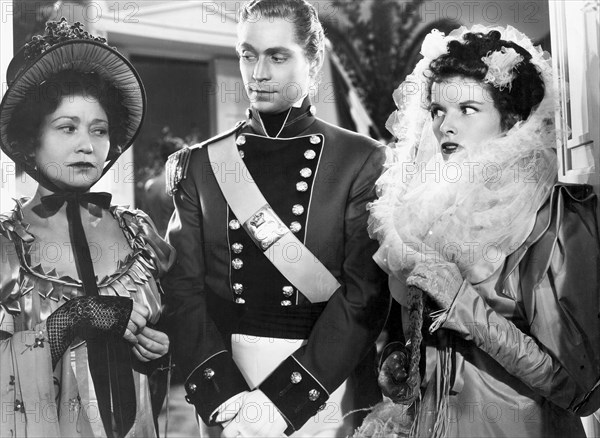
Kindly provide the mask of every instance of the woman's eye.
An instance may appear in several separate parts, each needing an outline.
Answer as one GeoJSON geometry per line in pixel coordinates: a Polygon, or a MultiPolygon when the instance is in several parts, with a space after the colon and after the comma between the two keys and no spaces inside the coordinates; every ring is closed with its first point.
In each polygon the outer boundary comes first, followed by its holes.
{"type": "Polygon", "coordinates": [[[75,132],[75,127],[70,125],[65,125],[67,126],[60,126],[58,129],[64,133],[70,134],[71,133],[75,132]]]}
{"type": "Polygon", "coordinates": [[[92,130],[93,133],[98,136],[104,136],[108,135],[108,129],[106,128],[96,128],[92,130]]]}
{"type": "Polygon", "coordinates": [[[438,108],[433,108],[430,110],[432,118],[442,117],[444,115],[444,111],[442,109],[438,108]]]}
{"type": "Polygon", "coordinates": [[[462,110],[463,114],[468,115],[470,115],[476,113],[477,111],[475,108],[471,107],[463,107],[462,110]]]}

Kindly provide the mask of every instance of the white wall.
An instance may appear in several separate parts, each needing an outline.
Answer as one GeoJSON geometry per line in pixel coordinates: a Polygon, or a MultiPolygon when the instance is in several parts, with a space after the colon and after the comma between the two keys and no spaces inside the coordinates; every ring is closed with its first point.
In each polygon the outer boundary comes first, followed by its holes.
{"type": "MultiPolygon", "coordinates": [[[[12,58],[13,50],[13,37],[12,14],[12,1],[6,0],[0,0],[0,18],[1,22],[0,29],[0,84],[2,84],[0,94],[3,96],[6,89],[6,71],[12,58]]],[[[12,208],[14,204],[12,200],[16,195],[16,184],[15,177],[16,171],[15,164],[2,153],[0,151],[0,213],[6,212],[12,208]]]]}
{"type": "Polygon", "coordinates": [[[554,60],[554,75],[560,93],[562,114],[558,115],[557,120],[562,129],[559,139],[561,148],[559,155],[559,177],[562,182],[584,183],[593,184],[599,194],[600,146],[600,86],[600,6],[589,7],[594,2],[571,0],[567,2],[552,1],[551,6],[552,41],[554,60]]]}

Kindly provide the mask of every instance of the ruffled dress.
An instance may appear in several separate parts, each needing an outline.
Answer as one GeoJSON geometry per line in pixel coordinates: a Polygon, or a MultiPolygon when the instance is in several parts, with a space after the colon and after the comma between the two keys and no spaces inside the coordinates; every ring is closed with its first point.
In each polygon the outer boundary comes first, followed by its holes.
{"type": "MultiPolygon", "coordinates": [[[[545,97],[528,118],[517,123],[503,135],[479,142],[461,142],[462,149],[444,157],[433,134],[431,118],[426,107],[427,71],[430,62],[446,51],[448,40],[461,38],[468,30],[462,27],[439,41],[442,53],[423,47],[424,58],[393,95],[399,109],[391,115],[387,125],[398,141],[388,152],[387,169],[377,183],[379,198],[370,205],[369,233],[381,244],[373,259],[390,275],[390,292],[401,305],[402,315],[392,314],[389,318],[401,318],[407,340],[411,337],[406,278],[420,262],[430,260],[455,263],[465,280],[449,308],[430,314],[433,321],[423,338],[425,365],[421,370],[422,394],[434,394],[436,421],[427,436],[462,437],[585,437],[579,416],[591,415],[600,405],[600,250],[596,212],[597,198],[589,186],[568,186],[556,184],[557,171],[555,114],[557,110],[550,58],[521,33],[510,27],[497,29],[505,40],[514,41],[531,53],[533,62],[541,73],[545,86],[545,97]]],[[[381,426],[389,413],[384,412],[372,423],[381,426]]],[[[488,28],[474,26],[470,32],[490,32],[488,28]]]]}
{"type": "MultiPolygon", "coordinates": [[[[106,433],[99,413],[97,400],[88,365],[86,342],[76,339],[53,370],[45,322],[49,315],[71,298],[83,295],[82,283],[77,279],[62,275],[50,266],[31,263],[30,254],[36,244],[36,237],[28,232],[28,224],[23,221],[22,204],[20,200],[10,214],[0,216],[0,336],[0,400],[3,411],[0,427],[0,437],[42,436],[47,437],[105,437],[106,433]]],[[[98,280],[99,295],[126,296],[150,309],[149,324],[156,323],[161,315],[161,289],[158,280],[174,262],[175,251],[159,237],[150,219],[143,212],[119,207],[111,207],[109,211],[117,221],[131,248],[131,253],[119,263],[115,272],[98,280]]],[[[132,370],[137,394],[137,411],[135,423],[127,436],[156,437],[147,376],[132,370]]]]}

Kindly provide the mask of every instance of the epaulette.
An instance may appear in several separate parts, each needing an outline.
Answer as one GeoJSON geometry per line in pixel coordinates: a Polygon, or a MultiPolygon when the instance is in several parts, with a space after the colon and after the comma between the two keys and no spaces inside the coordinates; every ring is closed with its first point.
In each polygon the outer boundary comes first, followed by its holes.
{"type": "Polygon", "coordinates": [[[166,185],[167,194],[172,196],[178,189],[179,183],[185,179],[187,175],[187,171],[191,154],[194,149],[199,149],[210,144],[236,133],[247,121],[239,121],[233,128],[207,140],[199,144],[194,145],[190,147],[187,146],[174,153],[169,156],[165,165],[166,185]]]}

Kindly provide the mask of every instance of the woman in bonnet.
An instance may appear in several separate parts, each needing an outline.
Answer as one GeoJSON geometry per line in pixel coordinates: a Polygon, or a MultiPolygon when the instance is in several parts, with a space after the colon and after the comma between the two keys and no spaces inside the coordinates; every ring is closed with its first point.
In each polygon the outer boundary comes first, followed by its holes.
{"type": "Polygon", "coordinates": [[[141,81],[130,63],[103,40],[83,31],[79,22],[71,26],[64,20],[48,23],[45,36],[37,36],[14,56],[7,73],[9,86],[0,105],[0,143],[2,150],[40,184],[33,198],[17,200],[14,210],[0,217],[0,399],[3,410],[0,437],[40,436],[99,437],[156,436],[145,364],[166,354],[170,342],[165,334],[150,327],[161,315],[161,291],[158,279],[173,263],[175,254],[171,247],[159,238],[151,221],[143,212],[110,205],[110,193],[90,193],[90,189],[132,143],[140,128],[145,110],[145,97],[141,81]]]}
{"type": "Polygon", "coordinates": [[[596,197],[588,186],[557,185],[555,113],[556,103],[549,56],[516,29],[476,26],[469,30],[463,27],[446,36],[436,31],[427,36],[421,50],[424,57],[394,95],[398,108],[387,124],[398,140],[389,155],[387,172],[378,180],[379,199],[371,205],[370,233],[381,242],[375,260],[389,274],[392,293],[402,305],[402,319],[407,346],[396,342],[385,349],[380,375],[380,386],[396,404],[386,403],[370,415],[357,435],[374,436],[384,431],[416,436],[509,437],[585,437],[579,416],[589,415],[600,406],[599,246],[595,213],[596,197]]]}

